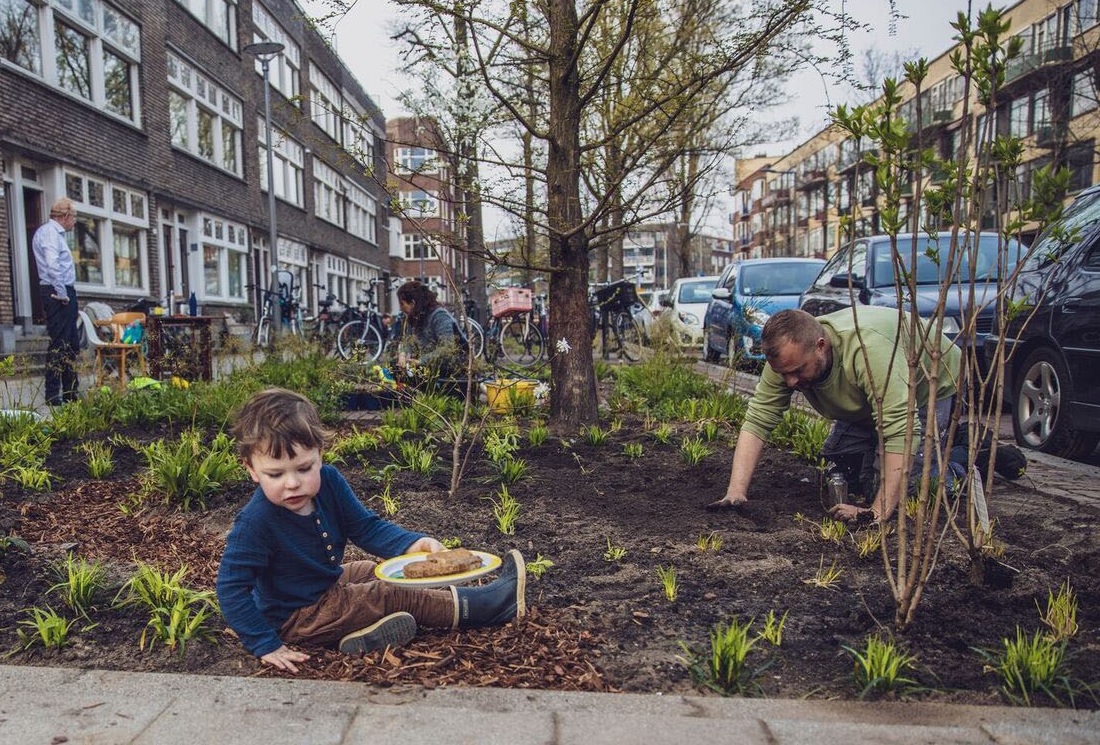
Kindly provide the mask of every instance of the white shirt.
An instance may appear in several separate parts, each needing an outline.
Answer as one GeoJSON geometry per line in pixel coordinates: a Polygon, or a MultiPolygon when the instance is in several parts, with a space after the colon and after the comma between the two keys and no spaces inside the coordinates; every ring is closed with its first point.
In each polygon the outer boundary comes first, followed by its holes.
{"type": "Polygon", "coordinates": [[[75,284],[76,276],[74,259],[65,238],[66,231],[63,226],[54,219],[50,220],[38,228],[33,237],[32,246],[37,266],[40,284],[52,286],[55,296],[67,297],[66,286],[75,284]]]}

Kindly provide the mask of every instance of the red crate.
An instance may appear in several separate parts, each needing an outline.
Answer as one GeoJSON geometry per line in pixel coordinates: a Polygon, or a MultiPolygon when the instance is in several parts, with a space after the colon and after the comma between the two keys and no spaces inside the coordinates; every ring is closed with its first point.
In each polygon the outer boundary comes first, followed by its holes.
{"type": "Polygon", "coordinates": [[[490,299],[492,316],[497,317],[513,313],[526,312],[532,310],[532,290],[524,288],[508,288],[495,293],[490,299]]]}

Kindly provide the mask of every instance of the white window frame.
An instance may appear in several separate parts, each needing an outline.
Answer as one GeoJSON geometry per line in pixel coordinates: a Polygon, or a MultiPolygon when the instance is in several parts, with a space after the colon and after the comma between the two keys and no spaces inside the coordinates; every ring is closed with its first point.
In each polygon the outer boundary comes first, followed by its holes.
{"type": "Polygon", "coordinates": [[[312,162],[314,181],[314,211],[316,216],[325,221],[344,228],[346,212],[346,200],[345,195],[348,189],[345,179],[335,170],[315,156],[312,162]]]}
{"type": "Polygon", "coordinates": [[[400,201],[402,208],[411,218],[433,218],[441,216],[440,203],[439,197],[430,191],[420,190],[400,191],[400,201]]]}
{"type": "Polygon", "coordinates": [[[406,174],[414,173],[419,174],[434,174],[439,172],[442,159],[436,150],[424,147],[399,147],[394,150],[394,168],[397,173],[406,174]]]}
{"type": "Polygon", "coordinates": [[[233,50],[237,50],[238,0],[175,0],[186,9],[205,27],[216,37],[233,50]]]}
{"type": "Polygon", "coordinates": [[[347,232],[372,244],[377,246],[377,200],[368,192],[352,182],[347,182],[347,232]]]}
{"type": "MultiPolygon", "coordinates": [[[[284,49],[269,62],[268,69],[270,85],[295,106],[300,106],[301,51],[299,46],[286,32],[271,13],[258,2],[253,1],[253,21],[254,27],[253,42],[273,41],[283,45],[284,49]]],[[[263,76],[263,66],[258,58],[255,62],[255,69],[258,75],[263,76]]]]}
{"type": "MultiPolygon", "coordinates": [[[[304,207],[304,155],[305,149],[302,145],[279,130],[273,128],[272,134],[274,139],[273,166],[275,181],[275,197],[299,207],[304,207]]],[[[266,193],[268,189],[267,178],[267,135],[265,123],[262,118],[258,122],[258,167],[261,191],[266,193]]]]}
{"type": "Polygon", "coordinates": [[[168,49],[166,56],[167,78],[169,90],[182,98],[186,120],[182,139],[174,132],[171,108],[169,114],[170,135],[173,146],[219,169],[238,176],[242,175],[242,159],[243,107],[241,100],[216,83],[212,78],[180,55],[168,49]],[[210,118],[213,135],[213,152],[208,156],[200,150],[199,139],[200,115],[210,118]],[[227,163],[226,139],[232,144],[233,156],[232,162],[227,163]]]}
{"type": "MultiPolygon", "coordinates": [[[[67,96],[88,105],[109,116],[137,126],[141,125],[141,98],[139,94],[142,63],[140,26],[115,5],[99,0],[83,0],[74,6],[64,0],[23,0],[28,20],[33,23],[38,47],[20,62],[0,60],[2,66],[34,77],[67,96]],[[88,90],[75,90],[64,82],[58,64],[57,34],[61,28],[82,38],[87,65],[83,71],[88,90]],[[122,110],[112,107],[107,95],[108,55],[124,65],[129,97],[122,110]]],[[[19,4],[19,0],[9,0],[13,8],[19,4]]]]}
{"type": "Polygon", "coordinates": [[[337,87],[318,67],[314,62],[310,64],[310,109],[312,121],[335,141],[340,143],[343,132],[342,119],[342,98],[337,87]]]}
{"type": "Polygon", "coordinates": [[[197,296],[202,300],[244,304],[249,301],[247,289],[249,274],[248,262],[249,246],[247,227],[208,212],[197,215],[201,245],[200,257],[202,282],[198,285],[197,296]],[[212,290],[210,272],[212,267],[216,284],[212,290]],[[232,286],[235,272],[238,285],[235,293],[232,286]],[[231,265],[231,258],[239,262],[235,271],[231,265]],[[208,261],[208,252],[214,256],[213,262],[208,261]]]}
{"type": "MultiPolygon", "coordinates": [[[[94,219],[99,225],[99,281],[82,280],[77,282],[78,289],[108,291],[124,296],[140,297],[148,294],[150,263],[148,247],[149,213],[148,193],[85,172],[66,168],[61,173],[63,191],[73,202],[79,214],[78,219],[94,219]],[[137,231],[139,268],[136,284],[120,285],[116,281],[119,259],[115,250],[116,225],[120,235],[123,231],[137,231]]],[[[78,233],[75,229],[67,234],[71,247],[78,233]]],[[[79,261],[79,250],[74,257],[79,261]]]]}
{"type": "Polygon", "coordinates": [[[344,95],[343,136],[342,142],[344,150],[362,164],[372,166],[375,157],[374,134],[368,118],[352,100],[352,96],[344,95]]]}
{"type": "Polygon", "coordinates": [[[419,232],[413,232],[402,234],[402,243],[403,255],[406,260],[417,260],[421,259],[430,260],[435,259],[436,255],[433,249],[433,242],[429,237],[419,232]]]}

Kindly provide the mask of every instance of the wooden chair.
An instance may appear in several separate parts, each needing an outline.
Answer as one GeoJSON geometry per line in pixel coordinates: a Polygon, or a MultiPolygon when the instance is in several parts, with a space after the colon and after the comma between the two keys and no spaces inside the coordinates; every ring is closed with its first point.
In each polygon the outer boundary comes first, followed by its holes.
{"type": "Polygon", "coordinates": [[[110,319],[103,321],[93,321],[85,311],[79,311],[78,315],[83,325],[89,346],[95,350],[95,364],[96,386],[102,386],[109,373],[106,366],[108,362],[114,363],[119,375],[119,385],[126,385],[128,361],[131,354],[135,355],[143,376],[147,374],[148,369],[144,348],[144,342],[134,343],[126,343],[122,341],[126,327],[135,321],[146,322],[144,313],[127,312],[114,314],[110,319]],[[100,333],[101,328],[109,331],[110,341],[105,340],[100,333]]]}

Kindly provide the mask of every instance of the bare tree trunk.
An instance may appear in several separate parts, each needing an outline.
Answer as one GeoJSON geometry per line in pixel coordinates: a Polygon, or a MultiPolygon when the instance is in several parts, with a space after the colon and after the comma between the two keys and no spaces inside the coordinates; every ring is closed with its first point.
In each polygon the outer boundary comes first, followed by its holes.
{"type": "Polygon", "coordinates": [[[597,400],[589,331],[587,292],[589,261],[588,239],[582,227],[579,162],[581,113],[580,82],[577,65],[578,17],[574,0],[550,0],[547,5],[550,33],[549,66],[550,99],[549,112],[549,148],[547,162],[549,245],[551,264],[555,269],[550,282],[550,323],[555,338],[550,340],[552,379],[556,382],[551,394],[550,428],[558,433],[569,432],[597,421],[597,400]]]}

